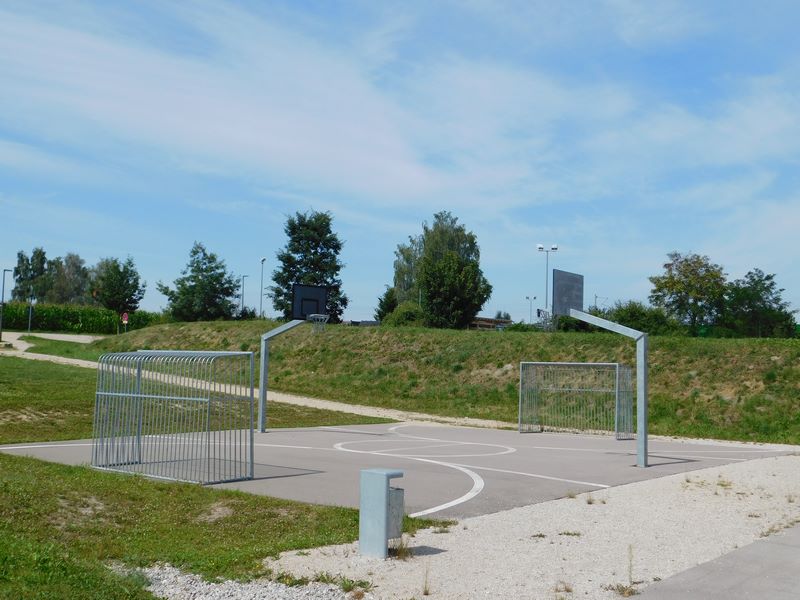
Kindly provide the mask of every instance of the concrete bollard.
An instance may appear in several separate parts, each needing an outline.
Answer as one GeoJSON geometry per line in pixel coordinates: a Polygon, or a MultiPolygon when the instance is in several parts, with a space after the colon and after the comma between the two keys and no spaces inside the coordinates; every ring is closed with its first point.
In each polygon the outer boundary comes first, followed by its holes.
{"type": "Polygon", "coordinates": [[[376,468],[361,470],[360,481],[359,549],[361,555],[386,559],[388,555],[388,539],[400,538],[402,534],[402,522],[404,511],[404,489],[389,487],[390,479],[403,477],[403,471],[388,469],[376,468]]]}

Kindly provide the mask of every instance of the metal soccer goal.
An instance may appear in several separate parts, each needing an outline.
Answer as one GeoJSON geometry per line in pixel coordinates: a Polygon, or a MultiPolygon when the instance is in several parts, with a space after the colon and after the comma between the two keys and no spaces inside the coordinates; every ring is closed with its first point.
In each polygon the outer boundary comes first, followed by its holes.
{"type": "Polygon", "coordinates": [[[152,477],[209,484],[253,478],[254,470],[253,454],[254,412],[253,352],[139,351],[104,355],[99,359],[92,446],[92,466],[103,469],[140,474],[152,477]]]}
{"type": "Polygon", "coordinates": [[[632,371],[630,367],[616,363],[569,363],[547,362],[521,362],[520,367],[519,412],[519,431],[523,433],[549,430],[589,432],[614,432],[616,439],[634,439],[633,404],[634,393],[632,371]]]}

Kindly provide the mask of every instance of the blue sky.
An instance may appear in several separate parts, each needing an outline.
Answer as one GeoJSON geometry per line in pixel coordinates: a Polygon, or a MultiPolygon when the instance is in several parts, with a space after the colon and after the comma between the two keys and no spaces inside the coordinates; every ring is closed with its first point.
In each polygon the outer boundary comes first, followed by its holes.
{"type": "Polygon", "coordinates": [[[186,263],[193,241],[202,241],[238,275],[246,274],[245,303],[257,308],[261,257],[267,257],[265,286],[284,238],[286,215],[310,209],[330,211],[344,245],[342,280],[351,302],[344,318],[370,318],[384,285],[391,282],[393,251],[438,210],[451,210],[479,239],[482,269],[495,289],[482,314],[508,310],[516,320],[528,319],[528,295],[544,296],[545,260],[535,244],[560,245],[549,266],[585,274],[586,303],[647,298],[650,275],[659,273],[669,251],[706,253],[735,279],[755,266],[774,274],[794,308],[800,308],[800,196],[797,167],[800,157],[800,6],[793,2],[586,1],[288,2],[5,2],[0,5],[0,266],[13,268],[17,250],[43,246],[51,257],[75,251],[92,264],[102,257],[132,255],[149,287],[142,307],[157,310],[166,304],[154,283],[174,281],[186,263]]]}

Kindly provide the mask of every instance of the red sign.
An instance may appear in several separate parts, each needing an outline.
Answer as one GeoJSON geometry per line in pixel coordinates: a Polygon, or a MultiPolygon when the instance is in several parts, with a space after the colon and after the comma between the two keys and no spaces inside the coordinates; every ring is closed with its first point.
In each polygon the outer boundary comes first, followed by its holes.
{"type": "Polygon", "coordinates": [[[128,313],[126,312],[122,314],[122,320],[123,324],[127,325],[128,321],[128,313]]]}

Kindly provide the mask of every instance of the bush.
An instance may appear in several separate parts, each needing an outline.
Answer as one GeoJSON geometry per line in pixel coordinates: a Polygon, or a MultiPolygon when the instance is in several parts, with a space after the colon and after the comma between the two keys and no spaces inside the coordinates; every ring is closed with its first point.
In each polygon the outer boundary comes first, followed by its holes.
{"type": "MultiPolygon", "coordinates": [[[[33,306],[31,330],[43,331],[101,334],[112,334],[123,328],[120,317],[114,312],[105,308],[76,305],[56,305],[39,303],[33,306]]],[[[3,329],[28,330],[28,304],[14,302],[5,304],[3,315],[3,329]]],[[[128,330],[139,329],[147,326],[170,321],[169,317],[162,314],[139,310],[129,314],[128,330]]]]}
{"type": "Polygon", "coordinates": [[[383,320],[383,324],[391,326],[421,326],[424,322],[424,315],[422,310],[417,303],[411,301],[407,301],[402,303],[391,313],[383,320]]]}

